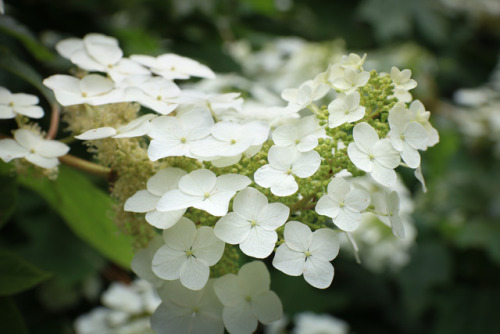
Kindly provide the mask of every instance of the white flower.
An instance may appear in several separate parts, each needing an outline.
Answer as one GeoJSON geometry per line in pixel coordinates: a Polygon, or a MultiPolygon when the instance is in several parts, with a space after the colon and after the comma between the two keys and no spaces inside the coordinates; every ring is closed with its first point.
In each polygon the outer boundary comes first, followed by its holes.
{"type": "Polygon", "coordinates": [[[396,181],[396,174],[394,170],[400,163],[400,158],[398,153],[393,147],[388,138],[380,140],[377,133],[368,123],[363,122],[356,125],[353,130],[354,142],[350,143],[347,151],[349,157],[356,167],[368,173],[378,182],[386,186],[392,186],[396,181]]]}
{"type": "Polygon", "coordinates": [[[266,123],[259,121],[255,121],[243,124],[232,122],[217,122],[212,129],[211,136],[205,138],[199,141],[191,148],[191,152],[196,156],[203,158],[218,157],[235,157],[240,158],[241,154],[252,146],[260,145],[267,140],[269,132],[269,127],[266,123]]]}
{"type": "Polygon", "coordinates": [[[92,105],[99,105],[124,101],[124,96],[122,91],[115,88],[114,82],[110,79],[96,74],[90,74],[80,79],[66,75],[54,75],[47,78],[43,81],[44,85],[53,90],[56,98],[59,103],[64,106],[74,105],[86,103],[92,105]]]}
{"type": "Polygon", "coordinates": [[[333,230],[324,228],[312,232],[307,225],[296,221],[290,221],[285,225],[284,234],[285,243],[279,246],[275,253],[273,261],[273,266],[286,274],[293,276],[299,276],[303,274],[306,281],[314,287],[322,289],[327,288],[331,284],[334,274],[334,268],[330,262],[336,257],[339,251],[339,244],[336,234],[333,230]]]}
{"type": "Polygon", "coordinates": [[[44,116],[44,112],[42,108],[38,106],[39,100],[37,96],[28,94],[21,93],[17,93],[13,94],[7,89],[3,87],[0,87],[0,119],[14,118],[17,114],[26,116],[32,118],[40,118],[44,116]]]}
{"type": "Polygon", "coordinates": [[[152,139],[148,148],[148,155],[151,160],[155,161],[161,158],[172,156],[190,156],[191,146],[199,140],[210,135],[214,122],[208,110],[204,109],[193,109],[175,117],[169,116],[160,116],[151,121],[151,127],[148,134],[152,139]]]}
{"type": "Polygon", "coordinates": [[[321,158],[317,151],[312,151],[301,153],[294,149],[284,147],[272,146],[268,153],[268,158],[269,164],[260,167],[254,174],[254,179],[257,184],[266,188],[271,188],[271,192],[277,196],[290,196],[298,190],[298,185],[294,178],[294,175],[300,178],[306,178],[314,174],[320,166],[321,158]]]}
{"type": "Polygon", "coordinates": [[[337,318],[331,316],[327,314],[315,314],[308,312],[303,312],[305,313],[300,313],[295,316],[295,327],[292,333],[295,334],[348,334],[349,326],[343,321],[337,318]]]}
{"type": "Polygon", "coordinates": [[[156,208],[158,202],[165,193],[171,190],[178,188],[178,183],[181,177],[187,174],[184,170],[177,168],[169,167],[159,171],[148,180],[147,185],[147,190],[141,190],[137,192],[125,202],[124,209],[126,211],[137,212],[146,212],[146,220],[152,225],[161,229],[166,229],[171,227],[178,222],[187,209],[174,210],[163,212],[157,211],[156,208]]]}
{"type": "Polygon", "coordinates": [[[238,275],[230,274],[225,275],[217,279],[214,284],[214,289],[217,296],[224,306],[223,311],[223,321],[227,331],[231,334],[252,334],[256,329],[259,321],[264,324],[268,324],[281,318],[283,313],[281,302],[276,294],[270,290],[270,275],[265,265],[259,261],[255,261],[243,265],[240,269],[238,275]]]}
{"type": "Polygon", "coordinates": [[[89,130],[75,137],[76,139],[85,140],[94,140],[112,137],[113,138],[126,138],[137,137],[142,136],[148,133],[150,129],[150,121],[157,116],[150,114],[146,114],[134,120],[129,123],[124,125],[117,128],[109,127],[103,127],[89,130]]]}
{"type": "Polygon", "coordinates": [[[342,56],[340,64],[343,68],[349,67],[353,68],[357,70],[361,70],[363,69],[363,65],[366,59],[367,55],[366,53],[361,57],[356,54],[352,53],[347,56],[345,55],[342,56]]]}
{"type": "Polygon", "coordinates": [[[152,266],[154,274],[166,280],[173,280],[180,279],[182,285],[192,290],[199,290],[203,288],[207,282],[209,277],[209,267],[217,263],[222,256],[225,244],[215,236],[212,228],[202,225],[198,230],[192,221],[183,217],[180,221],[171,228],[163,231],[164,245],[158,249],[153,258],[152,266]]]}
{"type": "Polygon", "coordinates": [[[411,120],[412,114],[405,106],[403,102],[398,102],[389,112],[388,120],[390,127],[390,131],[388,135],[394,148],[400,153],[401,157],[410,168],[417,168],[420,164],[420,156],[417,150],[423,150],[427,148],[428,136],[426,130],[420,123],[411,120]]]}
{"type": "Polygon", "coordinates": [[[319,126],[314,116],[309,116],[302,118],[293,124],[283,125],[274,130],[272,134],[272,138],[276,146],[280,146],[292,148],[296,148],[297,151],[302,152],[312,151],[318,144],[318,138],[320,134],[318,130],[319,126]]]}
{"type": "Polygon", "coordinates": [[[370,78],[370,73],[363,71],[359,72],[355,69],[351,67],[346,67],[341,70],[333,66],[331,71],[329,80],[331,81],[332,86],[341,91],[347,94],[351,93],[358,88],[366,85],[370,78]]]}
{"type": "Polygon", "coordinates": [[[237,194],[233,203],[233,212],[229,213],[220,219],[216,224],[214,228],[215,235],[226,243],[235,244],[239,244],[242,252],[249,256],[260,258],[265,258],[273,251],[276,242],[278,238],[275,230],[286,222],[289,214],[289,208],[281,203],[273,203],[269,204],[265,195],[253,188],[246,188],[237,194]]]}
{"type": "Polygon", "coordinates": [[[346,95],[342,94],[340,95],[328,105],[329,117],[329,127],[334,128],[341,125],[345,123],[351,123],[359,120],[363,118],[365,114],[365,108],[359,105],[360,101],[360,96],[359,92],[355,91],[351,93],[346,95]]]}
{"type": "Polygon", "coordinates": [[[30,162],[40,167],[49,169],[55,167],[59,164],[58,157],[65,155],[69,150],[69,146],[54,140],[46,140],[37,134],[27,129],[20,129],[14,132],[14,139],[4,139],[0,140],[0,158],[6,162],[16,158],[24,158],[30,162]]]}
{"type": "Polygon", "coordinates": [[[332,218],[333,222],[341,229],[348,232],[355,230],[359,226],[361,219],[361,211],[365,210],[370,203],[370,195],[365,191],[358,189],[352,189],[351,185],[344,179],[340,177],[336,177],[328,184],[328,193],[319,199],[315,209],[317,213],[332,218]]]}
{"type": "Polygon", "coordinates": [[[415,80],[411,79],[411,70],[407,69],[400,71],[397,67],[393,66],[391,69],[390,76],[393,82],[396,89],[399,89],[407,91],[412,89],[416,87],[417,86],[417,82],[415,80]]]}
{"type": "Polygon", "coordinates": [[[181,91],[175,83],[169,80],[159,77],[153,77],[143,81],[136,87],[129,87],[124,90],[128,101],[135,101],[146,107],[151,109],[163,115],[166,115],[172,112],[179,104],[178,99],[181,93],[181,91]]]}
{"type": "Polygon", "coordinates": [[[126,286],[120,282],[113,282],[106,291],[102,294],[101,298],[101,302],[106,306],[110,308],[124,312],[131,315],[138,314],[142,313],[143,309],[142,301],[141,297],[132,287],[126,286]]]}
{"type": "Polygon", "coordinates": [[[215,216],[224,216],[228,210],[229,202],[236,192],[243,189],[249,185],[251,181],[248,177],[236,174],[227,174],[217,177],[212,171],[205,169],[198,169],[186,175],[181,178],[178,185],[179,189],[169,191],[162,196],[157,205],[157,211],[167,211],[178,210],[192,207],[203,210],[215,216]]]}
{"type": "Polygon", "coordinates": [[[410,104],[409,109],[413,116],[411,120],[413,120],[421,124],[425,129],[427,133],[428,138],[427,147],[431,147],[439,142],[439,135],[436,129],[432,127],[431,123],[429,122],[430,112],[425,110],[424,106],[419,100],[415,100],[410,104]]]}
{"type": "Polygon", "coordinates": [[[395,235],[401,238],[405,238],[405,232],[404,225],[401,218],[399,214],[400,208],[400,202],[398,193],[395,191],[387,192],[386,190],[381,192],[377,192],[372,195],[373,201],[375,207],[375,211],[380,221],[391,227],[394,234],[395,235]]]}
{"type": "Polygon", "coordinates": [[[318,81],[309,80],[305,82],[298,88],[291,88],[283,90],[282,95],[281,93],[282,98],[288,102],[287,109],[291,112],[296,112],[301,110],[309,106],[312,102],[317,100],[325,96],[329,92],[330,88],[326,85],[318,81]]]}
{"type": "Polygon", "coordinates": [[[192,76],[211,79],[215,78],[215,73],[206,66],[192,59],[174,54],[164,54],[157,57],[153,57],[144,55],[133,55],[129,58],[149,68],[152,72],[170,80],[179,79],[187,79],[192,76]]]}
{"type": "Polygon", "coordinates": [[[166,282],[164,286],[157,291],[163,301],[151,317],[151,326],[157,333],[168,334],[224,334],[224,326],[222,320],[222,305],[215,295],[213,288],[213,280],[209,280],[203,289],[195,291],[186,288],[177,281],[166,282]]]}

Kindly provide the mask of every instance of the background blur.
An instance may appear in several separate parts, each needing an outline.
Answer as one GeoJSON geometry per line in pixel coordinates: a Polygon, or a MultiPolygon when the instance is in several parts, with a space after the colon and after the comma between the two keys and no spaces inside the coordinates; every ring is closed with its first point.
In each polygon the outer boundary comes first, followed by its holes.
{"type": "MultiPolygon", "coordinates": [[[[292,322],[295,314],[306,311],[330,314],[347,322],[351,333],[451,334],[500,333],[500,126],[500,0],[365,0],[359,1],[291,0],[5,0],[5,15],[0,16],[0,84],[15,92],[40,93],[30,84],[37,74],[43,78],[56,73],[67,73],[71,64],[57,56],[52,47],[62,38],[81,37],[92,31],[117,37],[125,55],[173,52],[196,59],[221,74],[215,83],[197,83],[215,91],[243,91],[243,96],[253,101],[277,103],[282,89],[293,87],[323,71],[329,63],[350,52],[369,55],[364,68],[389,72],[392,65],[410,69],[419,86],[411,92],[432,112],[432,123],[440,132],[441,143],[421,154],[428,192],[424,193],[411,174],[402,176],[412,196],[406,204],[407,220],[415,227],[408,240],[402,241],[377,227],[368,235],[361,236],[361,264],[357,264],[346,248],[334,262],[336,277],[327,291],[316,290],[305,283],[302,277],[292,278],[273,271],[273,287],[282,300],[288,317],[292,322]],[[29,66],[35,73],[27,72],[18,62],[29,66]]],[[[93,231],[81,231],[83,223],[95,219],[88,212],[106,212],[106,200],[88,196],[72,197],[71,189],[99,186],[105,190],[105,182],[66,171],[68,189],[58,189],[86,210],[65,211],[58,200],[50,197],[46,185],[21,178],[16,180],[4,174],[0,176],[0,252],[10,251],[40,270],[30,286],[16,294],[0,297],[0,333],[7,333],[62,333],[74,333],[74,320],[101,304],[100,295],[113,282],[130,282],[134,276],[125,268],[131,254],[113,256],[120,248],[104,250],[90,241],[93,231]]],[[[0,134],[8,135],[15,122],[1,121],[0,134]]],[[[72,146],[72,152],[85,155],[83,147],[72,146]]],[[[5,263],[0,265],[0,276],[4,275],[5,263]]],[[[48,119],[40,123],[46,128],[48,119]]]]}

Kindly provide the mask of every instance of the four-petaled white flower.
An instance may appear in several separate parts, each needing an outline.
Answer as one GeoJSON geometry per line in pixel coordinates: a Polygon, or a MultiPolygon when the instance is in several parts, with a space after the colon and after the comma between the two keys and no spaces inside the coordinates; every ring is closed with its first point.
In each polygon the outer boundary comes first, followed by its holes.
{"type": "Polygon", "coordinates": [[[366,85],[370,78],[370,73],[363,71],[358,71],[354,68],[350,67],[341,68],[333,66],[331,69],[330,77],[329,79],[333,87],[347,94],[351,93],[358,88],[366,85]]]}
{"type": "Polygon", "coordinates": [[[135,101],[146,107],[151,109],[163,115],[166,115],[172,112],[179,104],[178,100],[181,93],[181,91],[177,85],[170,80],[165,79],[161,77],[153,77],[143,81],[136,87],[131,87],[125,88],[125,94],[128,101],[135,101]]]}
{"type": "Polygon", "coordinates": [[[194,109],[181,114],[175,117],[171,116],[160,116],[151,121],[151,126],[148,134],[152,139],[148,148],[148,157],[153,161],[163,158],[173,156],[191,156],[191,147],[201,139],[210,135],[214,122],[208,110],[204,109],[194,109]]]}
{"type": "Polygon", "coordinates": [[[284,234],[285,243],[279,246],[275,254],[273,261],[273,266],[286,274],[293,276],[299,276],[303,274],[305,280],[314,287],[322,289],[327,288],[331,284],[334,274],[334,268],[330,262],[336,257],[339,251],[339,244],[336,234],[333,230],[324,228],[313,232],[305,224],[295,221],[290,221],[285,225],[284,234]]]}
{"type": "Polygon", "coordinates": [[[351,123],[359,120],[363,118],[365,114],[365,108],[362,106],[360,106],[360,96],[359,92],[355,91],[351,93],[346,95],[342,94],[340,95],[328,105],[329,117],[329,127],[334,128],[341,125],[345,123],[351,123]]]}
{"type": "Polygon", "coordinates": [[[361,212],[367,208],[370,203],[370,195],[366,192],[359,189],[352,189],[351,184],[347,182],[344,178],[336,177],[328,184],[328,193],[321,197],[317,203],[315,209],[317,213],[332,218],[333,222],[341,229],[348,232],[354,231],[359,226],[361,219],[361,212]]]}
{"type": "Polygon", "coordinates": [[[330,89],[327,85],[322,83],[319,81],[308,80],[299,86],[299,88],[291,88],[283,90],[282,95],[281,93],[282,98],[288,102],[286,109],[292,112],[296,112],[301,110],[309,106],[312,102],[317,100],[323,97],[328,93],[330,89]]]}
{"type": "Polygon", "coordinates": [[[221,218],[216,224],[214,228],[215,235],[226,243],[233,244],[239,244],[242,252],[249,256],[257,258],[264,258],[271,254],[278,238],[275,230],[286,222],[289,214],[289,208],[281,203],[274,203],[268,204],[267,197],[257,190],[253,188],[246,188],[237,194],[233,203],[233,211],[221,218]]]}
{"type": "Polygon", "coordinates": [[[311,151],[303,153],[299,152],[295,149],[291,149],[286,147],[272,146],[268,153],[268,158],[269,164],[260,167],[254,174],[254,179],[257,184],[265,188],[269,188],[274,195],[279,196],[288,196],[294,194],[298,189],[298,185],[293,176],[301,178],[307,178],[314,174],[320,166],[321,160],[319,153],[315,151],[311,151]]]}
{"type": "Polygon", "coordinates": [[[431,124],[429,120],[430,116],[430,112],[426,110],[423,104],[419,100],[415,100],[409,105],[409,110],[412,114],[412,120],[413,120],[421,124],[426,130],[428,138],[427,147],[431,147],[439,142],[439,135],[437,131],[431,124]]]}
{"type": "Polygon", "coordinates": [[[353,130],[353,134],[354,142],[350,143],[347,150],[350,159],[356,167],[370,174],[374,180],[385,186],[392,186],[396,181],[396,174],[394,170],[400,163],[400,158],[399,154],[393,147],[389,139],[384,138],[380,140],[376,131],[367,123],[363,122],[356,125],[353,130]]]}
{"type": "Polygon", "coordinates": [[[319,126],[315,117],[313,116],[309,116],[300,119],[300,121],[278,127],[272,134],[272,138],[276,146],[280,146],[294,148],[300,152],[307,152],[313,150],[318,144],[318,138],[323,135],[322,130],[319,126]]]}
{"type": "Polygon", "coordinates": [[[251,182],[249,178],[243,175],[233,174],[225,174],[218,177],[211,171],[206,169],[198,169],[184,176],[179,180],[178,189],[172,190],[164,194],[158,202],[157,207],[157,211],[168,211],[184,209],[191,207],[203,210],[215,216],[223,216],[227,214],[228,210],[229,202],[236,192],[241,190],[248,186],[251,182]]]}
{"type": "Polygon", "coordinates": [[[404,162],[411,168],[417,168],[420,164],[420,156],[417,150],[423,150],[427,148],[428,136],[424,127],[416,121],[411,121],[412,113],[406,109],[405,104],[399,101],[389,112],[388,121],[390,126],[390,130],[388,136],[394,148],[399,152],[404,162]]]}
{"type": "Polygon", "coordinates": [[[178,222],[187,209],[181,209],[162,212],[156,210],[157,203],[164,194],[171,190],[177,189],[180,178],[187,174],[184,170],[177,168],[169,167],[159,171],[148,180],[147,185],[147,190],[140,190],[125,201],[124,210],[133,212],[146,213],[146,221],[157,228],[164,229],[168,229],[178,222]]]}
{"type": "Polygon", "coordinates": [[[413,79],[411,79],[411,70],[407,69],[400,71],[397,67],[393,66],[391,69],[390,76],[393,82],[396,89],[406,90],[407,91],[412,89],[416,87],[417,86],[417,82],[413,79]]]}
{"type": "Polygon", "coordinates": [[[37,96],[23,93],[12,93],[7,89],[3,87],[0,87],[0,119],[6,119],[13,118],[17,115],[23,115],[32,118],[39,118],[43,117],[44,113],[43,109],[39,105],[38,107],[39,100],[37,96]]]}
{"type": "Polygon", "coordinates": [[[281,318],[283,313],[281,301],[274,291],[270,291],[270,276],[265,264],[259,261],[247,263],[240,268],[238,275],[230,274],[225,275],[217,279],[214,284],[214,289],[217,296],[223,305],[223,321],[227,331],[231,334],[252,334],[256,329],[259,321],[264,324],[268,324],[281,318]]]}
{"type": "Polygon", "coordinates": [[[188,289],[183,286],[177,281],[171,281],[167,282],[158,290],[158,294],[163,301],[151,317],[151,327],[155,332],[165,334],[224,334],[224,327],[222,319],[222,304],[217,298],[213,289],[214,280],[209,280],[204,288],[196,291],[188,289]]]}
{"type": "Polygon", "coordinates": [[[81,79],[67,75],[54,75],[47,78],[43,81],[44,85],[53,90],[57,100],[61,105],[66,106],[81,104],[99,105],[124,101],[124,96],[123,91],[115,88],[115,84],[111,79],[95,74],[89,74],[81,79]]]}
{"type": "Polygon", "coordinates": [[[152,72],[170,80],[179,79],[187,79],[190,77],[197,77],[213,79],[215,75],[211,69],[192,59],[174,54],[164,54],[157,57],[153,57],[145,55],[134,55],[130,56],[131,59],[149,68],[152,72]]]}
{"type": "Polygon", "coordinates": [[[6,162],[8,162],[16,158],[24,158],[33,164],[48,169],[56,167],[59,163],[58,157],[65,155],[69,150],[69,146],[60,142],[53,140],[45,140],[39,135],[27,129],[20,129],[15,131],[14,135],[14,139],[4,139],[0,140],[0,158],[6,162]]]}
{"type": "Polygon", "coordinates": [[[217,263],[223,255],[225,243],[215,236],[212,228],[207,226],[202,226],[198,230],[192,221],[184,217],[170,229],[164,230],[163,237],[165,244],[157,250],[153,258],[152,265],[153,271],[157,276],[166,280],[173,280],[180,279],[181,284],[191,290],[199,290],[203,288],[208,280],[210,271],[209,267],[217,263]]]}

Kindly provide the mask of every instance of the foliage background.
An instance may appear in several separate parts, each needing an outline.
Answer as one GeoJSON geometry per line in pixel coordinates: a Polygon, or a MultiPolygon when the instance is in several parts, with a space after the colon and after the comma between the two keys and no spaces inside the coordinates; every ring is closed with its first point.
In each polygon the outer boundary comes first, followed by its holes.
{"type": "MultiPolygon", "coordinates": [[[[61,38],[99,32],[117,37],[126,55],[135,53],[158,54],[172,52],[197,59],[218,72],[242,72],[242,68],[227,53],[227,42],[245,39],[257,50],[276,36],[298,36],[310,41],[343,40],[346,50],[387,58],[386,71],[393,65],[411,69],[419,84],[414,94],[433,114],[433,122],[440,133],[441,143],[423,154],[423,165],[429,191],[425,195],[409,176],[407,182],[416,199],[414,219],[419,236],[411,250],[411,261],[400,270],[372,272],[343,254],[334,261],[336,275],[332,287],[323,292],[306,285],[302,279],[273,275],[273,288],[280,296],[289,315],[306,310],[334,315],[348,322],[353,333],[451,334],[472,333],[500,333],[500,167],[492,139],[468,140],[453,118],[453,94],[459,88],[479,86],[488,81],[500,55],[500,10],[494,11],[496,1],[441,0],[369,0],[337,1],[313,0],[84,0],[51,1],[47,0],[6,0],[6,16],[0,17],[0,84],[15,92],[40,93],[29,83],[52,74],[67,71],[70,65],[54,54],[53,46],[61,38]],[[404,58],[398,58],[402,48],[407,50],[404,58]],[[35,70],[32,74],[20,62],[35,70]]],[[[53,183],[24,176],[12,178],[3,162],[0,183],[0,333],[71,333],[74,318],[99,304],[99,293],[112,281],[130,281],[132,276],[127,268],[131,255],[128,239],[114,233],[105,182],[62,167],[59,182],[53,183]]],[[[14,123],[1,122],[0,134],[7,136],[14,123]]],[[[71,152],[85,156],[85,148],[74,145],[71,152]]],[[[41,103],[49,111],[46,101],[41,103]]]]}

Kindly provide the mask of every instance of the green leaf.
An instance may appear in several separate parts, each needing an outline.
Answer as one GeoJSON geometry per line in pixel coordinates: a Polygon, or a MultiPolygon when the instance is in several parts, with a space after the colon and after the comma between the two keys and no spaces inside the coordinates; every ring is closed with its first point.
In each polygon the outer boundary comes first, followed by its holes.
{"type": "Polygon", "coordinates": [[[24,321],[16,305],[11,297],[0,297],[0,333],[8,333],[25,334],[29,334],[26,325],[25,327],[24,321]]]}
{"type": "Polygon", "coordinates": [[[6,175],[0,175],[0,199],[1,197],[0,206],[0,228],[5,224],[14,212],[15,210],[18,197],[18,190],[17,185],[14,178],[6,175]]]}
{"type": "Polygon", "coordinates": [[[77,171],[65,166],[60,166],[58,178],[54,181],[25,175],[19,175],[19,183],[33,190],[43,197],[63,218],[76,235],[88,243],[109,259],[126,268],[130,268],[130,263],[133,256],[131,238],[119,232],[113,220],[113,202],[107,194],[98,188],[87,178],[77,171]]]}
{"type": "Polygon", "coordinates": [[[53,92],[43,85],[42,81],[43,81],[42,77],[29,65],[19,60],[7,50],[4,48],[0,48],[0,68],[13,74],[28,82],[40,91],[49,102],[51,104],[56,104],[56,101],[53,92]]]}
{"type": "Polygon", "coordinates": [[[15,294],[31,288],[50,277],[50,274],[36,267],[32,264],[12,253],[4,250],[0,250],[0,296],[15,294]]]}
{"type": "Polygon", "coordinates": [[[48,50],[45,46],[40,43],[37,39],[26,27],[22,25],[13,18],[9,16],[5,15],[0,15],[0,30],[9,35],[19,40],[29,51],[34,57],[41,61],[46,61],[54,59],[54,54],[48,50]]]}

